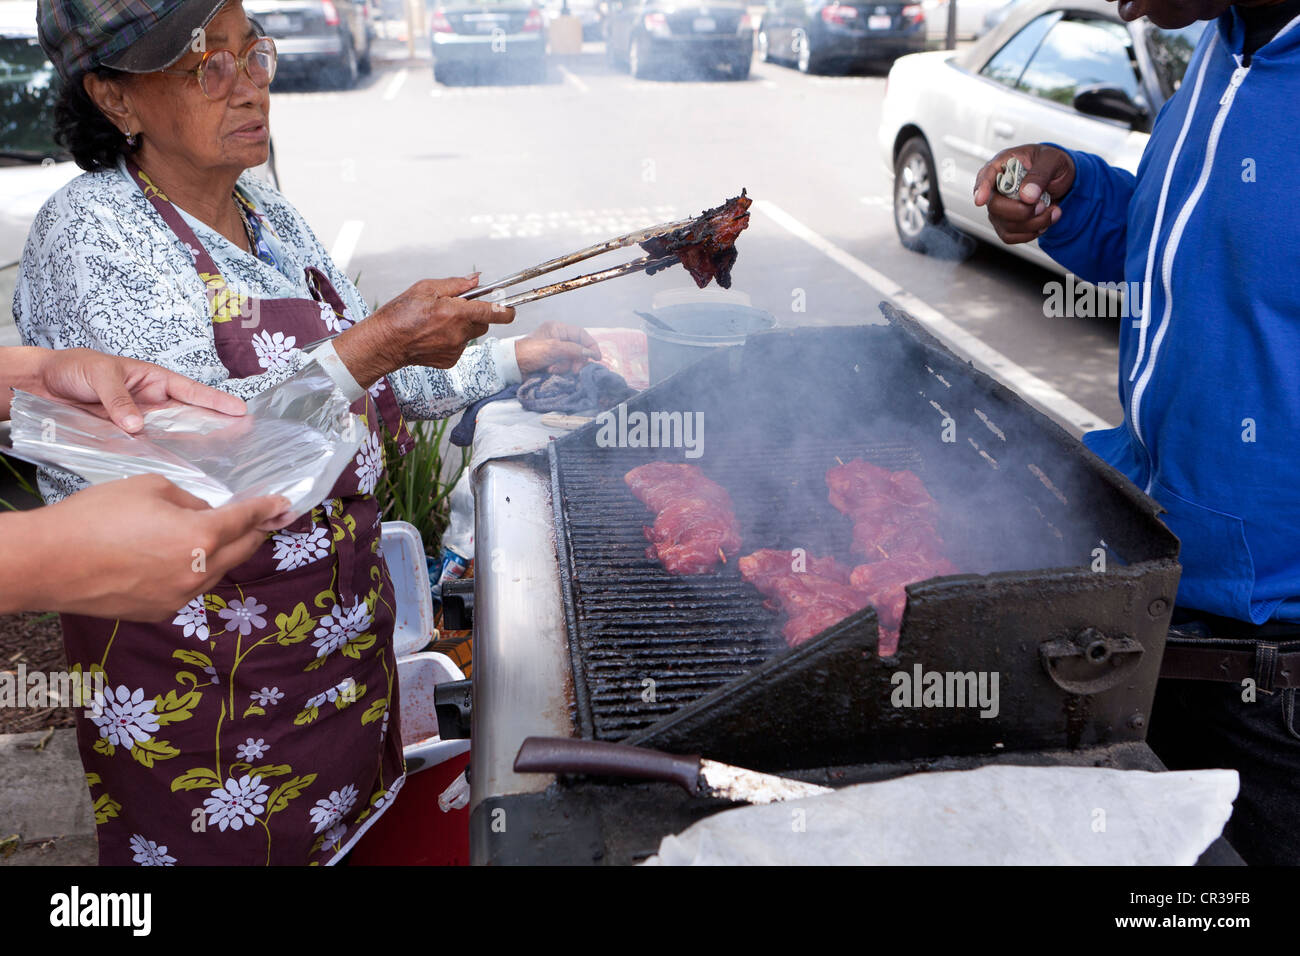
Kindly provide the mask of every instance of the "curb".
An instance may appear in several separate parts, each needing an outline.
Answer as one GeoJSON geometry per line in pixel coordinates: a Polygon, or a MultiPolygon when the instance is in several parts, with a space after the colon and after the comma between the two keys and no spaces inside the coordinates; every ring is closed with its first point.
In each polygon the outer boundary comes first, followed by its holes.
{"type": "Polygon", "coordinates": [[[75,729],[65,728],[52,731],[0,735],[0,866],[96,865],[98,857],[93,811],[78,750],[75,729]]]}

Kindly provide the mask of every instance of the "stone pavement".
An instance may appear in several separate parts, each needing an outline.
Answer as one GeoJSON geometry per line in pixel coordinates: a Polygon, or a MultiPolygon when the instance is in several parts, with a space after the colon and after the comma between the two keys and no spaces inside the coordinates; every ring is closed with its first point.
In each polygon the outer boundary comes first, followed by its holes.
{"type": "Polygon", "coordinates": [[[0,735],[0,866],[24,866],[96,865],[97,849],[92,808],[73,728],[55,730],[40,748],[48,732],[0,735]]]}

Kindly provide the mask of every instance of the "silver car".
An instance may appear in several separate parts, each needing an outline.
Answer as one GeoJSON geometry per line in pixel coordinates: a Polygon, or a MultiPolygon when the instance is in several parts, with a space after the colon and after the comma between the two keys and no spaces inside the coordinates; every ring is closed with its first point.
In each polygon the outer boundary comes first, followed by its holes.
{"type": "MultiPolygon", "coordinates": [[[[1000,150],[1023,143],[1049,142],[1098,154],[1112,165],[1135,172],[1149,137],[1150,127],[1161,106],[1177,90],[1205,23],[1168,31],[1143,20],[1125,24],[1106,0],[1023,0],[996,29],[966,50],[929,52],[899,58],[889,73],[878,137],[881,159],[894,175],[894,217],[900,240],[908,249],[939,254],[959,254],[967,235],[1001,245],[983,209],[973,205],[973,185],[979,169],[1000,150]]],[[[1033,243],[1004,246],[1009,251],[1058,272],[1064,271],[1033,243]]]]}

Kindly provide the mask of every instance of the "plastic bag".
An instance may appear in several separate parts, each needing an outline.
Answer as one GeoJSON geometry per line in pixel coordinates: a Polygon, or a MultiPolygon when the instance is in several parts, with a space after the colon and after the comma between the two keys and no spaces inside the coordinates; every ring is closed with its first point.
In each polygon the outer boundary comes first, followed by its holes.
{"type": "Polygon", "coordinates": [[[301,515],[324,499],[358,450],[367,430],[350,411],[348,401],[321,366],[312,361],[288,380],[250,399],[245,416],[232,416],[176,402],[145,410],[143,430],[132,435],[84,408],[15,390],[11,411],[10,436],[15,457],[72,472],[95,484],[141,474],[158,474],[215,507],[230,501],[268,494],[284,494],[294,516],[301,515]]]}

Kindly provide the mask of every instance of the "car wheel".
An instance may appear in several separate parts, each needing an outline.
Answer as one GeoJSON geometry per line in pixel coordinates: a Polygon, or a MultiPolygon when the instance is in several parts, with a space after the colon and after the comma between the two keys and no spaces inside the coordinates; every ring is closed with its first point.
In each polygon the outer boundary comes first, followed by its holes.
{"type": "Polygon", "coordinates": [[[434,62],[433,73],[435,82],[445,85],[450,85],[453,77],[452,67],[445,63],[434,62]]]}
{"type": "Polygon", "coordinates": [[[372,53],[372,40],[367,36],[366,46],[364,51],[358,62],[358,70],[361,75],[369,75],[372,71],[373,65],[371,53],[372,53]]]}
{"type": "Polygon", "coordinates": [[[801,30],[796,33],[795,44],[797,52],[797,67],[800,72],[807,74],[814,74],[820,71],[821,65],[812,48],[812,42],[806,32],[801,30]]]}
{"type": "Polygon", "coordinates": [[[917,136],[906,141],[899,153],[895,165],[893,210],[896,229],[903,246],[909,250],[950,259],[965,259],[973,250],[975,242],[946,222],[940,197],[938,175],[930,148],[923,137],[917,136]]]}
{"type": "Polygon", "coordinates": [[[638,79],[646,79],[650,74],[650,66],[644,40],[638,37],[633,39],[629,47],[628,56],[629,74],[638,79]]]}
{"type": "Polygon", "coordinates": [[[760,30],[757,36],[757,57],[760,62],[771,62],[769,39],[765,30],[760,30]]]}
{"type": "Polygon", "coordinates": [[[751,68],[751,59],[747,57],[741,60],[733,61],[730,65],[730,78],[735,81],[745,81],[749,79],[751,68]]]}
{"type": "Polygon", "coordinates": [[[609,67],[617,69],[623,66],[617,54],[614,43],[609,39],[605,39],[605,56],[606,62],[609,67]]]}
{"type": "Polygon", "coordinates": [[[358,59],[350,38],[344,36],[344,52],[332,71],[331,86],[336,89],[343,90],[350,89],[356,82],[359,74],[358,59]]]}

